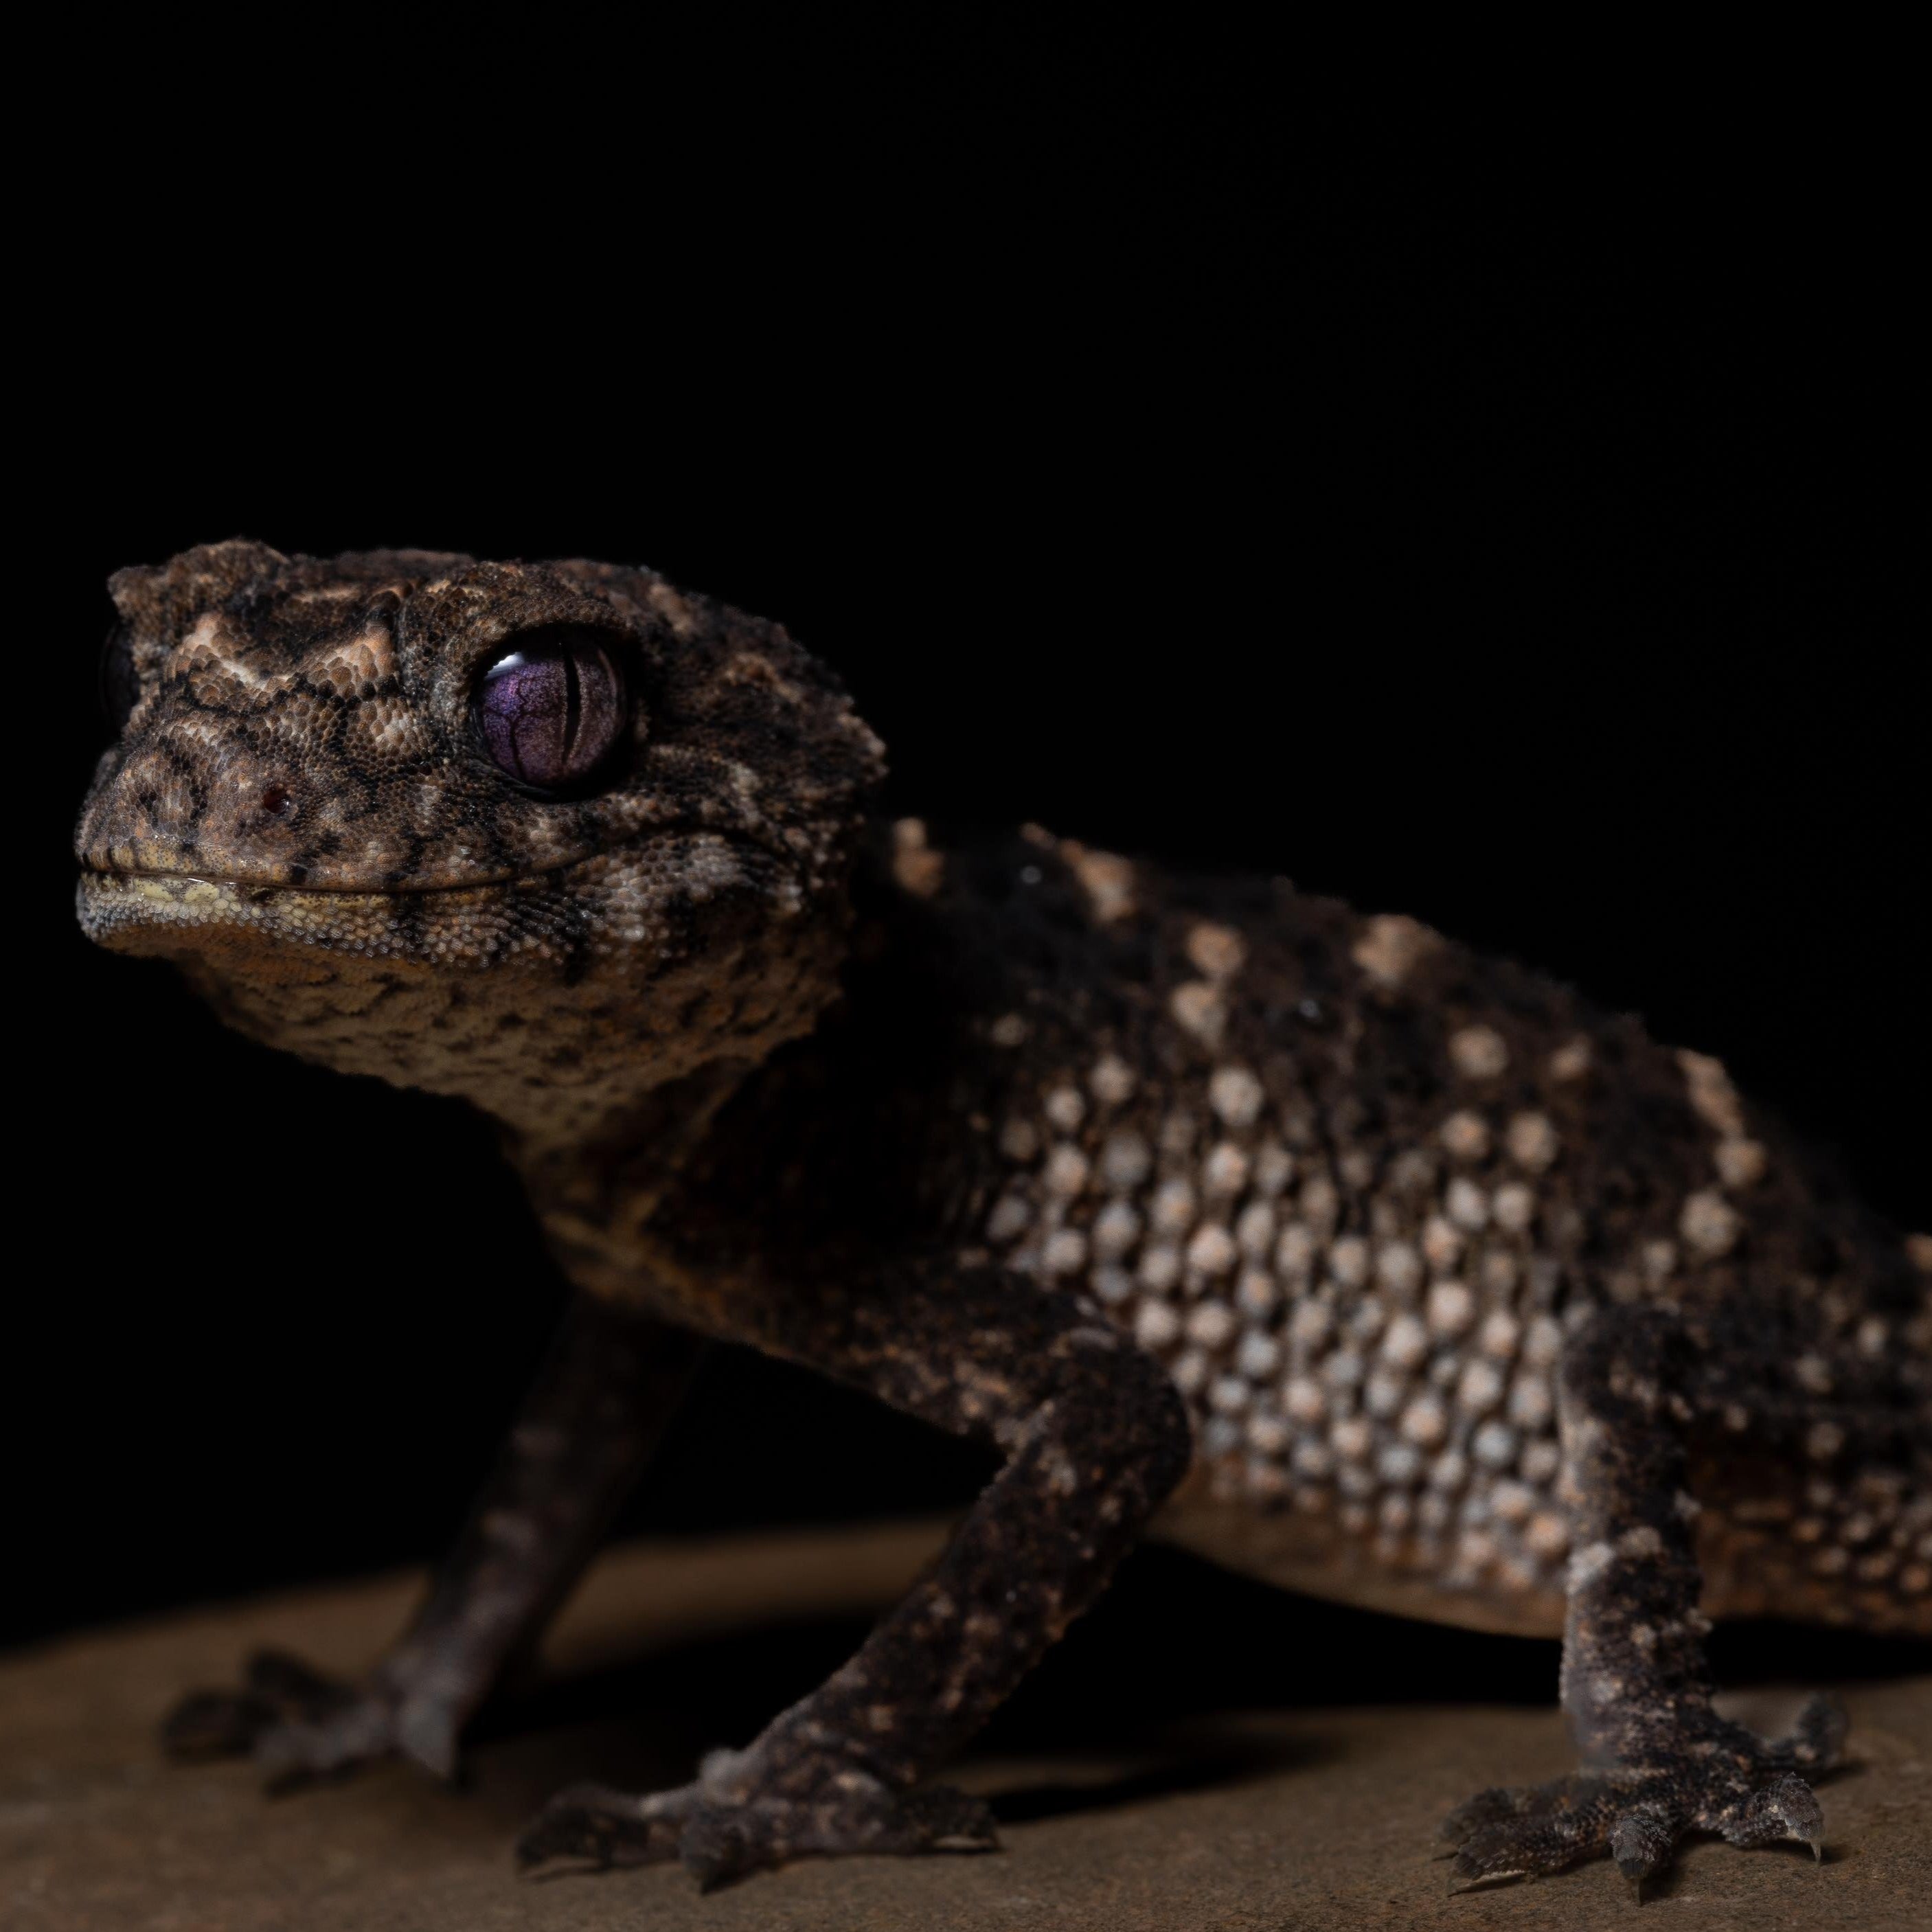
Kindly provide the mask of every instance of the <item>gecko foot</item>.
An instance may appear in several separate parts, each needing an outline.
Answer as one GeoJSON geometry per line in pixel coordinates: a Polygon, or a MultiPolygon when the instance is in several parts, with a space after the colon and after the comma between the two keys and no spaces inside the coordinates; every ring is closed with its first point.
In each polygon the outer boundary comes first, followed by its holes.
{"type": "Polygon", "coordinates": [[[178,1704],[161,1726],[163,1748],[171,1757],[184,1760],[252,1755],[272,1792],[287,1791],[393,1755],[409,1756],[441,1778],[452,1778],[458,1768],[455,1724],[451,1714],[420,1700],[400,1699],[377,1688],[359,1687],[329,1678],[286,1653],[263,1650],[250,1658],[241,1690],[194,1692],[178,1704]]]}
{"type": "Polygon", "coordinates": [[[1822,1814],[1817,1799],[1798,1772],[1823,1772],[1836,1761],[1845,1736],[1844,1713],[1834,1699],[1814,1697],[1789,1738],[1769,1744],[1740,1726],[1708,1717],[1690,1732],[1660,1742],[1642,1760],[1572,1774],[1540,1786],[1484,1790],[1456,1808],[1443,1822],[1442,1837],[1454,1846],[1456,1876],[1474,1885],[1547,1874],[1579,1861],[1609,1854],[1640,1895],[1642,1881],[1666,1864],[1678,1839],[1688,1831],[1712,1832],[1742,1846],[1790,1840],[1804,1844],[1822,1858],[1822,1814]]]}
{"type": "Polygon", "coordinates": [[[946,1786],[898,1792],[848,1762],[797,1768],[784,1779],[784,1794],[740,1796],[729,1774],[738,1761],[731,1754],[716,1754],[693,1784],[649,1796],[632,1796],[589,1784],[570,1787],[555,1796],[525,1830],[517,1847],[519,1862],[527,1868],[554,1858],[586,1858],[599,1867],[680,1861],[706,1892],[802,1856],[991,1851],[998,1844],[990,1812],[982,1802],[946,1786]]]}

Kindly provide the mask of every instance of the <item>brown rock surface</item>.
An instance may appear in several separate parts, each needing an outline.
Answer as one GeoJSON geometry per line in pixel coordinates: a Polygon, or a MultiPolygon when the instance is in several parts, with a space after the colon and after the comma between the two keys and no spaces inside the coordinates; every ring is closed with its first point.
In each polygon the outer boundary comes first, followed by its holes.
{"type": "MultiPolygon", "coordinates": [[[[265,1801],[245,1766],[169,1769],[154,1751],[154,1724],[182,1688],[229,1682],[247,1649],[270,1642],[344,1671],[363,1664],[400,1620],[414,1585],[406,1577],[311,1591],[70,1640],[0,1662],[0,1922],[11,1932],[1272,1932],[1282,1928],[1629,1928],[1632,1904],[1614,1870],[1600,1862],[1540,1884],[1451,1898],[1429,1837],[1445,1808],[1480,1784],[1564,1769],[1567,1747],[1556,1712],[1437,1706],[1238,1712],[1168,1726],[1130,1750],[974,1757],[958,1780],[1002,1800],[1005,1852],[989,1857],[806,1863],[704,1899],[675,1868],[518,1880],[508,1852],[518,1824],[558,1784],[588,1774],[645,1786],[681,1780],[707,1734],[675,1713],[681,1646],[806,1614],[848,1616],[885,1601],[935,1544],[936,1527],[917,1525],[623,1547],[600,1564],[562,1620],[545,1655],[556,1690],[525,1705],[523,1729],[478,1744],[472,1790],[448,1792],[397,1766],[284,1801],[265,1801]],[[653,1696],[616,1720],[570,1705],[569,1680],[651,1651],[674,1654],[653,1696]]],[[[1743,1854],[1712,1841],[1693,1844],[1644,1908],[1646,1927],[1899,1929],[1932,1926],[1932,1678],[1850,1689],[1856,1765],[1826,1790],[1830,1852],[1821,1868],[1794,1848],[1743,1854]]],[[[1738,1709],[1771,1723],[1794,1702],[1764,1694],[1738,1709]]]]}

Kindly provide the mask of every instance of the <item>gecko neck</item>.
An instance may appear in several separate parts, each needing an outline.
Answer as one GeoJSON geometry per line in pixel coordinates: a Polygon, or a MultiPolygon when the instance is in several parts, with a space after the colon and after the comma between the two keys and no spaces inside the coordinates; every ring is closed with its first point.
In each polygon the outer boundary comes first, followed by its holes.
{"type": "Polygon", "coordinates": [[[505,1151],[526,1186],[547,1240],[574,1286],[601,1297],[622,1301],[643,1299],[661,1265],[653,1226],[664,1198],[706,1142],[718,1112],[755,1069],[754,1060],[716,1060],[640,1093],[631,1105],[608,1116],[597,1133],[564,1139],[511,1133],[505,1151]]]}

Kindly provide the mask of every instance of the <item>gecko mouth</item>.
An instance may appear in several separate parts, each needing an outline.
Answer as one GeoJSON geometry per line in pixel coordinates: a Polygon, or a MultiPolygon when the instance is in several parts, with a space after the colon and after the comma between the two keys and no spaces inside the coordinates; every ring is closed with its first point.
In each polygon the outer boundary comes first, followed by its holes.
{"type": "Polygon", "coordinates": [[[208,895],[237,896],[243,903],[266,904],[290,896],[383,904],[508,892],[536,896],[562,890],[586,866],[622,863],[649,848],[706,847],[732,851],[754,868],[765,862],[784,868],[796,855],[781,836],[755,828],[719,826],[701,816],[676,813],[632,829],[624,836],[549,854],[536,861],[452,878],[397,872],[378,875],[374,883],[346,883],[326,869],[291,862],[253,876],[196,871],[185,865],[141,863],[135,853],[120,863],[100,841],[78,853],[80,892],[142,896],[154,904],[212,904],[208,895]]]}
{"type": "Polygon", "coordinates": [[[177,957],[250,946],[293,947],[377,958],[448,956],[452,951],[484,964],[508,951],[533,921],[505,910],[506,901],[534,902],[561,897],[560,881],[536,882],[533,889],[514,880],[386,892],[253,884],[189,874],[86,868],[79,876],[76,903],[80,923],[88,938],[112,950],[177,957]]]}
{"type": "Polygon", "coordinates": [[[322,952],[375,960],[407,960],[458,970],[494,964],[514,955],[556,958],[615,946],[656,951],[670,942],[672,927],[754,884],[770,892],[782,868],[756,844],[714,831],[637,840],[539,871],[449,884],[370,890],[241,881],[185,872],[84,867],[76,890],[78,920],[88,938],[112,950],[178,958],[245,950],[322,952]]]}
{"type": "Polygon", "coordinates": [[[433,881],[376,887],[345,886],[296,875],[274,880],[252,880],[157,868],[83,865],[79,874],[83,890],[104,885],[166,892],[176,888],[235,892],[250,902],[261,902],[283,894],[298,893],[306,896],[390,900],[448,892],[478,892],[508,886],[535,890],[558,879],[580,859],[564,862],[538,873],[506,872],[458,881],[433,881]]]}

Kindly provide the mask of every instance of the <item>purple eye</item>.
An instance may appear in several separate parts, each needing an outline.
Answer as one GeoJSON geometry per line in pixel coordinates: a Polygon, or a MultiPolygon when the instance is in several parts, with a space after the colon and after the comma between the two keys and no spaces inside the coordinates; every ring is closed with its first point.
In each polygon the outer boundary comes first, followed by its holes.
{"type": "Polygon", "coordinates": [[[518,648],[499,659],[484,673],[474,702],[482,743],[495,764],[509,776],[532,788],[553,791],[574,788],[592,775],[609,754],[626,719],[623,680],[604,639],[590,629],[557,627],[524,634],[518,648]]]}

